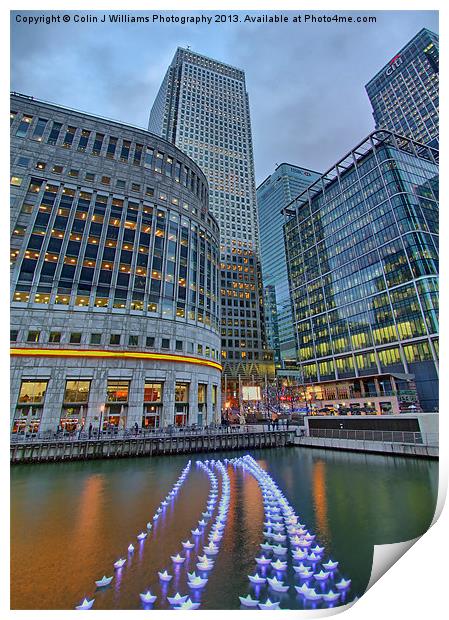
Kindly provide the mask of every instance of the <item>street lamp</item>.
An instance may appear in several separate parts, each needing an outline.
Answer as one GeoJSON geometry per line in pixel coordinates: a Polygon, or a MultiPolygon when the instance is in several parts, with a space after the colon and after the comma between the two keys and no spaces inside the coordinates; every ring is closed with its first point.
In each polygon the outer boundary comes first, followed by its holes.
{"type": "Polygon", "coordinates": [[[104,403],[100,405],[100,420],[98,432],[98,438],[100,438],[100,434],[102,426],[103,417],[105,409],[105,405],[104,403]]]}

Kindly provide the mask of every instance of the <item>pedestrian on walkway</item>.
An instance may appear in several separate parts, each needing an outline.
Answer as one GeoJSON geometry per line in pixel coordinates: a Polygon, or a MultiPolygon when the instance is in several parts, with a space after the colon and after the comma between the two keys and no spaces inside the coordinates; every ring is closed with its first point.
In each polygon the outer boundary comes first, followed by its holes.
{"type": "Polygon", "coordinates": [[[88,438],[91,439],[92,435],[92,433],[93,427],[91,422],[88,429],[88,438]]]}

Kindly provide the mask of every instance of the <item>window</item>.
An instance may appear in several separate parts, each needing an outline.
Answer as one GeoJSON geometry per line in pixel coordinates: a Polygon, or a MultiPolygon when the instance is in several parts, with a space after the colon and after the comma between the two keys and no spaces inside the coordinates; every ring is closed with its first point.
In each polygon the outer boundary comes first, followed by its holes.
{"type": "Polygon", "coordinates": [[[18,338],[18,330],[10,330],[10,342],[16,342],[18,338]]]}
{"type": "Polygon", "coordinates": [[[141,190],[141,185],[137,183],[132,183],[131,188],[133,192],[140,192],[141,190]]]}
{"type": "Polygon", "coordinates": [[[100,333],[92,333],[90,336],[90,344],[92,345],[96,345],[101,344],[101,338],[102,334],[100,333]]]}
{"type": "Polygon", "coordinates": [[[41,331],[31,330],[33,331],[29,331],[27,337],[27,342],[31,343],[35,343],[39,342],[40,332],[41,331]]]}
{"type": "Polygon", "coordinates": [[[138,346],[138,335],[129,335],[128,344],[130,346],[138,346]]]}
{"type": "Polygon", "coordinates": [[[187,383],[180,383],[176,382],[175,389],[175,402],[178,403],[188,403],[189,401],[189,384],[187,383]]]}
{"type": "Polygon", "coordinates": [[[87,130],[83,129],[81,133],[80,139],[78,145],[78,151],[83,152],[85,152],[91,132],[87,130]]]}
{"type": "Polygon", "coordinates": [[[162,338],[161,343],[161,347],[164,349],[169,349],[170,347],[170,340],[166,338],[162,338]]]}
{"type": "Polygon", "coordinates": [[[32,139],[38,141],[42,141],[42,137],[45,130],[46,125],[48,121],[45,119],[39,118],[36,124],[32,137],[32,139]]]}
{"type": "Polygon", "coordinates": [[[34,403],[42,403],[44,399],[48,381],[32,381],[26,380],[22,382],[18,402],[19,404],[34,403]]]}
{"type": "Polygon", "coordinates": [[[104,134],[96,133],[92,151],[93,155],[98,156],[100,155],[104,138],[104,134]]]}
{"type": "Polygon", "coordinates": [[[49,135],[47,140],[47,144],[54,145],[56,144],[60,132],[62,127],[62,123],[57,122],[53,122],[52,128],[49,135]]]}
{"type": "Polygon", "coordinates": [[[38,161],[36,164],[35,168],[42,171],[45,170],[46,167],[46,163],[41,161],[38,161]]]}
{"type": "Polygon", "coordinates": [[[144,390],[144,402],[158,402],[158,403],[162,402],[162,396],[163,384],[159,383],[149,382],[145,381],[144,390]]]}
{"type": "Polygon", "coordinates": [[[76,127],[68,126],[67,129],[62,146],[66,148],[70,148],[72,145],[76,130],[76,127]]]}
{"type": "Polygon", "coordinates": [[[90,386],[90,380],[67,380],[65,389],[64,398],[64,403],[87,403],[89,398],[90,386]]]}
{"type": "Polygon", "coordinates": [[[52,343],[60,343],[61,341],[61,332],[50,332],[49,338],[49,342],[52,343]]]}
{"type": "Polygon", "coordinates": [[[61,174],[63,171],[63,166],[61,165],[53,165],[52,170],[53,173],[57,174],[61,174]]]}
{"type": "Polygon", "coordinates": [[[20,122],[15,135],[18,137],[25,137],[27,134],[28,130],[33,118],[32,116],[24,114],[21,121],[20,122]]]}
{"type": "Polygon", "coordinates": [[[127,162],[128,160],[130,150],[131,142],[126,140],[123,140],[120,156],[120,160],[123,162],[127,162]]]}
{"type": "Polygon", "coordinates": [[[147,336],[146,339],[146,347],[150,348],[154,348],[155,344],[155,337],[151,336],[147,336]]]}
{"type": "Polygon", "coordinates": [[[144,167],[149,168],[153,167],[152,166],[154,150],[152,148],[148,147],[146,149],[144,163],[144,167]]]}
{"type": "Polygon", "coordinates": [[[20,187],[24,178],[17,176],[12,176],[11,179],[10,184],[13,186],[20,187]]]}
{"type": "Polygon", "coordinates": [[[111,334],[110,337],[110,345],[120,345],[121,338],[120,334],[111,334]]]}
{"type": "Polygon", "coordinates": [[[175,345],[176,352],[177,351],[182,351],[183,349],[183,341],[179,340],[176,340],[175,345]]]}
{"type": "Polygon", "coordinates": [[[79,332],[72,332],[70,335],[70,341],[68,341],[72,344],[77,344],[81,343],[81,333],[79,332]]]}
{"type": "Polygon", "coordinates": [[[143,145],[141,144],[136,144],[134,153],[133,164],[139,166],[141,162],[143,150],[143,145]]]}
{"type": "Polygon", "coordinates": [[[111,180],[112,179],[108,176],[105,175],[101,177],[101,183],[105,185],[110,185],[111,180]]]}
{"type": "Polygon", "coordinates": [[[116,187],[120,189],[125,189],[126,185],[126,181],[125,180],[117,179],[116,182],[116,187]]]}
{"type": "Polygon", "coordinates": [[[113,160],[115,152],[116,148],[118,139],[114,137],[110,137],[107,149],[106,156],[108,158],[113,160]]]}
{"type": "Polygon", "coordinates": [[[79,177],[79,170],[77,169],[70,169],[69,174],[70,177],[77,178],[79,177]]]}
{"type": "Polygon", "coordinates": [[[21,156],[22,157],[19,157],[17,162],[17,166],[24,167],[28,167],[30,160],[30,158],[21,156]]]}
{"type": "Polygon", "coordinates": [[[85,175],[85,180],[89,182],[94,182],[95,180],[95,175],[94,173],[86,172],[85,175]]]}
{"type": "Polygon", "coordinates": [[[124,403],[128,401],[129,385],[130,381],[109,380],[107,384],[107,402],[120,402],[124,403]]]}

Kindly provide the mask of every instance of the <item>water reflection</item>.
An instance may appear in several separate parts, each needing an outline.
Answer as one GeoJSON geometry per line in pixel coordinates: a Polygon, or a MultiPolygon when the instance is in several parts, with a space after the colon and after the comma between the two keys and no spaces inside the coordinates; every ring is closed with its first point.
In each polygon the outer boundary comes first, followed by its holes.
{"type": "MultiPolygon", "coordinates": [[[[142,609],[139,593],[150,589],[159,599],[148,608],[169,608],[162,596],[186,587],[170,560],[170,555],[185,554],[188,571],[193,571],[204,537],[191,538],[191,533],[207,503],[210,482],[202,472],[192,471],[178,495],[164,509],[147,539],[140,544],[135,537],[145,526],[187,462],[184,455],[160,458],[13,467],[11,474],[11,605],[13,609],[70,609],[95,588],[94,581],[104,574],[115,576],[112,587],[95,593],[95,609],[142,609]],[[160,585],[156,574],[165,567],[174,575],[172,585],[160,585]],[[196,545],[190,552],[182,549],[180,541],[189,539],[196,545]],[[114,571],[113,564],[120,557],[128,558],[124,568],[114,571]],[[125,551],[132,540],[135,547],[134,555],[125,551]]],[[[352,594],[362,594],[370,576],[373,545],[413,538],[424,532],[432,519],[437,493],[437,463],[432,461],[289,448],[251,452],[280,486],[309,529],[316,531],[327,552],[340,561],[342,571],[353,578],[352,594]]],[[[201,601],[201,609],[239,609],[238,595],[245,593],[263,537],[263,504],[258,485],[251,476],[239,475],[229,467],[231,490],[228,524],[206,588],[189,594],[193,601],[201,601]]],[[[288,606],[302,607],[295,595],[288,600],[288,606]]],[[[235,457],[234,453],[211,458],[235,457]]]]}

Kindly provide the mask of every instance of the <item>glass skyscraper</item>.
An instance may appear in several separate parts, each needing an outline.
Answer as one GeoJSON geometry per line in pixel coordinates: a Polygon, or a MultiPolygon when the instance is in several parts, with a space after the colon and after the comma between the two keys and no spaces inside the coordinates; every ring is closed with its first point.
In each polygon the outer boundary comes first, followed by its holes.
{"type": "Polygon", "coordinates": [[[373,133],[336,164],[285,209],[286,250],[294,312],[293,318],[300,365],[309,398],[317,408],[334,405],[396,413],[411,407],[431,411],[438,405],[438,151],[382,129],[373,133]]]}
{"type": "Polygon", "coordinates": [[[439,36],[424,28],[383,67],[365,87],[372,105],[376,128],[385,128],[423,143],[439,148],[439,36]]]}
{"type": "Polygon", "coordinates": [[[196,53],[189,49],[178,48],[165,76],[150,113],[149,129],[173,143],[194,160],[205,173],[209,184],[209,209],[219,222],[221,234],[221,294],[222,358],[228,392],[226,400],[237,394],[239,380],[258,382],[273,372],[272,353],[267,350],[263,308],[263,295],[259,255],[259,237],[256,206],[256,195],[249,104],[244,72],[239,69],[196,53]]]}
{"type": "Polygon", "coordinates": [[[291,306],[283,231],[284,218],[281,210],[300,194],[313,182],[319,178],[319,173],[287,163],[282,163],[276,167],[275,171],[261,183],[257,190],[257,198],[260,238],[260,245],[265,301],[265,307],[267,338],[269,347],[274,351],[276,364],[282,366],[296,363],[296,350],[292,319],[291,306]]]}

